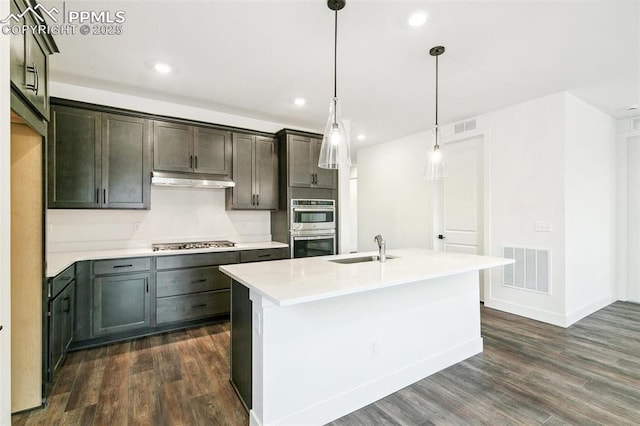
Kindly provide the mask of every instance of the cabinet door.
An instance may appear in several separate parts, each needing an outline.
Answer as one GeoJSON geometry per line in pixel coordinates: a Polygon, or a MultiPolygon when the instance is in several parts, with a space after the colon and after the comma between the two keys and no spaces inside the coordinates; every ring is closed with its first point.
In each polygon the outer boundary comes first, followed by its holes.
{"type": "Polygon", "coordinates": [[[48,54],[44,47],[42,40],[29,31],[25,34],[26,40],[26,45],[25,84],[27,97],[31,103],[44,118],[49,119],[49,103],[47,79],[48,67],[48,54]]]}
{"type": "Polygon", "coordinates": [[[230,132],[200,127],[194,127],[194,172],[201,173],[222,175],[231,176],[231,157],[232,149],[230,132]]]}
{"type": "MultiPolygon", "coordinates": [[[[11,68],[10,75],[10,79],[21,92],[27,90],[25,86],[25,77],[26,39],[24,33],[20,32],[19,34],[12,34],[10,37],[10,64],[11,68]]],[[[15,16],[19,16],[20,12],[14,0],[10,2],[10,12],[15,16]]],[[[22,27],[25,25],[25,19],[23,16],[15,25],[22,27]]],[[[10,20],[11,25],[15,23],[10,20]]]]}
{"type": "Polygon", "coordinates": [[[193,170],[193,164],[194,160],[192,151],[193,137],[193,128],[189,126],[158,121],[154,121],[154,170],[163,171],[189,172],[193,170]]]}
{"type": "Polygon", "coordinates": [[[64,319],[63,308],[63,301],[61,296],[59,296],[50,302],[50,317],[49,330],[50,336],[49,341],[50,349],[49,347],[50,357],[50,369],[51,375],[57,369],[63,358],[63,341],[62,332],[64,319]]]}
{"type": "Polygon", "coordinates": [[[313,151],[313,155],[312,159],[315,170],[315,183],[314,187],[321,188],[325,188],[332,189],[336,188],[337,178],[337,170],[326,169],[320,168],[317,165],[319,158],[322,141],[321,139],[312,139],[313,151]]]}
{"type": "Polygon", "coordinates": [[[151,321],[149,287],[150,276],[148,272],[140,274],[129,274],[114,276],[97,277],[93,279],[93,335],[97,337],[149,326],[151,321]]]}
{"type": "Polygon", "coordinates": [[[75,282],[72,282],[56,297],[50,302],[50,314],[51,312],[49,327],[50,338],[49,339],[50,363],[51,375],[60,366],[73,337],[73,326],[74,296],[75,282]]]}
{"type": "Polygon", "coordinates": [[[254,189],[256,196],[255,206],[257,209],[270,210],[275,210],[278,206],[277,179],[278,174],[277,171],[278,164],[275,139],[263,137],[256,137],[255,142],[255,158],[254,181],[254,189]]]}
{"type": "Polygon", "coordinates": [[[288,150],[289,186],[300,187],[311,187],[313,182],[312,175],[314,172],[314,165],[312,162],[312,139],[306,137],[294,135],[288,135],[288,150]]]}
{"type": "Polygon", "coordinates": [[[74,314],[75,290],[75,282],[73,282],[64,290],[60,296],[62,299],[62,318],[61,338],[63,357],[67,351],[73,339],[74,314]]]}
{"type": "Polygon", "coordinates": [[[255,137],[242,134],[233,134],[233,180],[236,186],[232,188],[232,207],[235,209],[253,209],[255,196],[253,181],[254,153],[253,149],[255,137]]]}
{"type": "Polygon", "coordinates": [[[48,208],[98,208],[101,203],[101,178],[100,174],[101,138],[100,113],[71,107],[55,106],[52,111],[49,128],[48,147],[48,208]]]}
{"type": "Polygon", "coordinates": [[[149,208],[150,178],[150,122],[146,119],[110,114],[102,114],[102,175],[103,195],[102,199],[104,207],[113,208],[140,209],[149,208]]]}

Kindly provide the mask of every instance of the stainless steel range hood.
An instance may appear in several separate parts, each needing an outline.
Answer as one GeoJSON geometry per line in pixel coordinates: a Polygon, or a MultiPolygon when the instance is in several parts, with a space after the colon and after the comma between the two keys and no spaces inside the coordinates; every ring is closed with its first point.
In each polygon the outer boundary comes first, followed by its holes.
{"type": "Polygon", "coordinates": [[[187,174],[160,172],[153,171],[152,174],[152,178],[151,183],[154,185],[164,186],[183,187],[204,188],[209,189],[221,189],[230,188],[235,186],[235,182],[225,176],[212,176],[193,174],[187,174]]]}

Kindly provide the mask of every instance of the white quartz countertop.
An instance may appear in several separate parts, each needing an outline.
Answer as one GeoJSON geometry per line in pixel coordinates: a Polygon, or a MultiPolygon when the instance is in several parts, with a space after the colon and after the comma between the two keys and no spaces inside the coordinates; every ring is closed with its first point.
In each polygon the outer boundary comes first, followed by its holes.
{"type": "Polygon", "coordinates": [[[333,263],[329,260],[377,255],[377,251],[344,255],[315,257],[264,262],[220,266],[220,270],[279,306],[293,305],[405,284],[515,263],[512,259],[443,252],[424,249],[399,249],[387,251],[387,256],[396,256],[383,263],[376,261],[348,264],[333,263]]]}
{"type": "Polygon", "coordinates": [[[151,247],[145,248],[104,250],[97,250],[58,252],[47,253],[47,277],[54,277],[75,262],[81,261],[133,257],[180,255],[217,252],[237,251],[263,249],[271,249],[288,247],[288,245],[283,243],[271,241],[265,242],[238,243],[233,247],[180,250],[152,251],[151,247]]]}

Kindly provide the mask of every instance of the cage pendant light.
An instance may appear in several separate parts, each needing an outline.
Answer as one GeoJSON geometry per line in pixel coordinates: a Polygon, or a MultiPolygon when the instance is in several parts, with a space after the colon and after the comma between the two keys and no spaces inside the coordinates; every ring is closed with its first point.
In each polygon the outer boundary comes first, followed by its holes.
{"type": "Polygon", "coordinates": [[[428,159],[424,172],[424,176],[426,179],[435,181],[444,179],[446,176],[446,170],[439,143],[441,141],[441,137],[438,120],[438,84],[439,80],[438,75],[438,57],[444,53],[445,49],[443,46],[437,46],[430,49],[430,55],[435,57],[436,68],[435,77],[435,124],[432,132],[433,144],[433,150],[428,159]]]}
{"type": "Polygon", "coordinates": [[[350,166],[350,155],[348,142],[344,124],[342,120],[340,102],[337,96],[337,21],[338,11],[345,7],[347,0],[327,0],[328,7],[335,12],[334,29],[334,92],[330,104],[329,115],[323,136],[318,163],[318,167],[326,169],[336,169],[350,166]]]}

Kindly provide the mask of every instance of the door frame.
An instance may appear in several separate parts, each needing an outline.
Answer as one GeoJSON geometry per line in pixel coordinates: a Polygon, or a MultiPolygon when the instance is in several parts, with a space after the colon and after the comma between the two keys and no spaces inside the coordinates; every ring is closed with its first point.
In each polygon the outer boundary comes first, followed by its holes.
{"type": "MultiPolygon", "coordinates": [[[[0,393],[0,424],[11,424],[11,419],[11,319],[11,261],[10,257],[11,249],[9,236],[11,231],[11,220],[10,200],[11,196],[10,179],[11,175],[10,148],[10,83],[10,37],[4,35],[0,40],[0,80],[4,82],[0,90],[0,229],[0,235],[4,236],[0,240],[0,325],[4,326],[0,333],[0,389],[7,390],[0,393]]],[[[0,16],[8,16],[10,2],[0,2],[0,16]]]]}
{"type": "MultiPolygon", "coordinates": [[[[482,174],[483,178],[482,187],[482,199],[483,203],[482,212],[483,217],[481,222],[479,231],[482,236],[482,254],[486,256],[491,255],[491,213],[490,204],[491,196],[490,192],[491,184],[490,174],[491,162],[490,152],[491,132],[489,128],[483,128],[481,127],[474,130],[468,131],[458,134],[444,134],[440,143],[443,147],[453,144],[467,141],[473,139],[480,138],[479,145],[483,157],[482,162],[482,174]]],[[[437,227],[439,225],[435,209],[440,208],[436,199],[443,189],[441,183],[433,192],[433,208],[434,210],[432,228],[432,242],[436,243],[437,227]]],[[[491,272],[487,269],[481,271],[484,283],[484,291],[480,298],[484,301],[491,300],[491,272]]],[[[450,127],[451,131],[454,127],[452,124],[450,127]]],[[[446,164],[446,156],[444,160],[446,164]]]]}
{"type": "Polygon", "coordinates": [[[640,138],[640,129],[622,131],[617,134],[617,168],[617,186],[618,190],[617,199],[617,218],[616,237],[618,254],[616,264],[616,299],[624,301],[629,301],[631,287],[630,276],[632,264],[628,259],[632,256],[629,246],[631,242],[629,231],[631,218],[629,216],[629,209],[630,205],[629,198],[629,144],[633,141],[640,138]]]}

